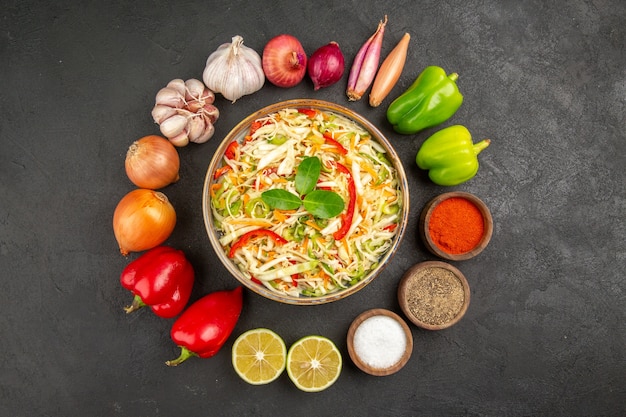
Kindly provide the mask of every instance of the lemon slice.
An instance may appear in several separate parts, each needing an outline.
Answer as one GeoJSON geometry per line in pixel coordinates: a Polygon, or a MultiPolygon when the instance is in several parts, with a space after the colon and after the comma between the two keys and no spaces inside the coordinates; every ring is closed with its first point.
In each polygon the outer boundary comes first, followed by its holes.
{"type": "Polygon", "coordinates": [[[286,347],[284,342],[281,337],[271,330],[264,328],[258,328],[249,330],[240,335],[235,341],[232,348],[232,363],[235,371],[243,380],[253,385],[259,385],[266,384],[273,381],[278,378],[285,368],[286,360],[286,347]]]}
{"type": "Polygon", "coordinates": [[[307,392],[319,392],[331,386],[338,378],[341,372],[342,366],[342,357],[340,352],[334,343],[327,338],[315,335],[311,335],[303,338],[294,343],[290,348],[287,355],[287,371],[288,375],[294,384],[300,389],[307,392]]]}

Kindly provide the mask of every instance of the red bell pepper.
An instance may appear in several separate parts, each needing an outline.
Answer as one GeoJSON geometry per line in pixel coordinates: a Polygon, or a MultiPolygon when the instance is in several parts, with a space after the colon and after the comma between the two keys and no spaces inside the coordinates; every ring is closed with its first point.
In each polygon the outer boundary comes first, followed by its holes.
{"type": "Polygon", "coordinates": [[[314,109],[308,108],[298,108],[297,111],[302,114],[304,114],[309,118],[313,119],[318,113],[318,111],[314,109]]]}
{"type": "Polygon", "coordinates": [[[231,291],[219,291],[211,293],[201,298],[186,309],[173,325],[170,332],[171,339],[182,349],[179,358],[165,362],[169,366],[176,366],[193,356],[197,356],[201,358],[208,358],[213,356],[220,350],[231,334],[239,318],[243,305],[242,287],[240,286],[231,291]]]}
{"type": "Polygon", "coordinates": [[[224,165],[223,167],[217,168],[213,176],[214,179],[217,179],[223,175],[227,172],[233,169],[232,168],[230,165],[224,165]]]}
{"type": "Polygon", "coordinates": [[[239,151],[239,143],[236,141],[232,141],[227,147],[224,153],[224,157],[225,157],[232,160],[232,159],[236,159],[236,157],[239,151]]]}
{"type": "Polygon", "coordinates": [[[261,237],[268,237],[277,243],[282,244],[288,243],[286,239],[272,231],[267,229],[257,229],[244,234],[231,247],[229,253],[229,257],[233,258],[237,250],[247,245],[251,239],[255,239],[261,237]]]}
{"type": "Polygon", "coordinates": [[[158,317],[171,318],[181,313],[188,301],[191,293],[194,281],[194,269],[181,250],[177,250],[167,246],[159,246],[146,252],[126,266],[121,275],[120,280],[123,287],[129,290],[135,295],[132,304],[124,309],[129,313],[147,305],[158,317]]]}
{"type": "Polygon", "coordinates": [[[252,140],[252,135],[260,128],[268,124],[272,123],[272,121],[268,120],[266,120],[262,122],[257,120],[252,123],[250,127],[249,132],[244,138],[245,143],[246,142],[250,142],[248,141],[252,140]]]}
{"type": "Polygon", "coordinates": [[[349,198],[348,207],[346,213],[342,217],[342,224],[341,228],[334,233],[333,236],[335,240],[339,240],[343,239],[348,232],[351,226],[354,214],[356,202],[356,187],[353,178],[349,169],[340,163],[336,162],[335,163],[337,170],[347,175],[348,187],[349,198]]]}
{"type": "Polygon", "coordinates": [[[257,130],[264,125],[262,122],[258,121],[254,121],[251,125],[249,133],[250,136],[254,134],[256,131],[257,130]]]}
{"type": "Polygon", "coordinates": [[[323,136],[326,142],[336,148],[339,153],[343,155],[347,155],[348,152],[343,145],[332,137],[330,133],[324,131],[323,136]]]}

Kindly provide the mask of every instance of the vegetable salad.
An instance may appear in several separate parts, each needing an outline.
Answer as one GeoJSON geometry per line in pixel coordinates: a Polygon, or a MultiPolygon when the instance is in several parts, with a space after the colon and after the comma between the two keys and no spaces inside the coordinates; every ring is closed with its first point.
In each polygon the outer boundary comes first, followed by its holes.
{"type": "Polygon", "coordinates": [[[212,214],[223,250],[250,280],[273,291],[293,296],[321,296],[352,286],[367,276],[391,248],[398,229],[403,201],[396,170],[386,156],[386,151],[362,126],[341,115],[322,110],[289,108],[270,114],[253,122],[247,136],[228,145],[223,158],[223,165],[216,170],[210,192],[212,214]],[[311,186],[298,186],[315,181],[311,186]]]}

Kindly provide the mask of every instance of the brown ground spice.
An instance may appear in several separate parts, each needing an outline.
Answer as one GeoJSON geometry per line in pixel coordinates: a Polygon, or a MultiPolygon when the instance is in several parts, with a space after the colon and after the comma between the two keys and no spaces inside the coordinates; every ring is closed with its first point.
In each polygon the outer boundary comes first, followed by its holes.
{"type": "Polygon", "coordinates": [[[411,277],[407,284],[406,291],[409,310],[416,318],[425,323],[432,325],[442,325],[454,319],[460,311],[464,303],[465,296],[462,283],[454,273],[446,269],[437,267],[423,269],[411,277]]]}

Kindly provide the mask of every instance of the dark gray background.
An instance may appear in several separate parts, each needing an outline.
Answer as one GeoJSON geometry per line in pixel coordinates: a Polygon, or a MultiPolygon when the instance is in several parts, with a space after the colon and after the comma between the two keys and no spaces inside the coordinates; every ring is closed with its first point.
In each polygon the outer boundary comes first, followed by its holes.
{"type": "Polygon", "coordinates": [[[181,1],[58,1],[4,0],[0,13],[0,271],[0,416],[231,416],[254,415],[535,416],[626,416],[625,235],[625,201],[626,4],[622,1],[373,1],[181,1]],[[337,384],[319,394],[300,393],[284,374],[269,386],[253,387],[240,380],[230,366],[231,339],[217,356],[204,360],[195,358],[174,369],[163,364],[179,352],[168,336],[172,321],[158,318],[147,310],[127,316],[122,309],[131,295],[119,285],[119,273],[136,255],[124,259],[118,252],[110,221],[118,200],[134,187],[123,172],[127,146],[143,135],[159,133],[150,115],[156,92],[173,78],[201,78],[207,55],[238,33],[259,53],[270,38],[283,32],[299,37],[308,53],[332,40],[339,42],[349,67],[357,51],[386,13],[389,19],[382,55],[386,55],[407,30],[412,36],[407,63],[398,85],[381,107],[372,110],[365,101],[348,103],[345,94],[347,74],[337,85],[315,92],[309,79],[293,89],[279,89],[267,83],[263,89],[232,104],[220,97],[216,103],[222,113],[211,142],[181,149],[181,180],[163,190],[175,206],[179,221],[168,243],[185,251],[196,268],[197,279],[192,298],[237,285],[218,261],[206,235],[201,212],[201,194],[206,168],[221,138],[242,118],[265,105],[291,98],[319,98],[345,105],[373,121],[384,132],[402,157],[411,188],[411,214],[408,234],[384,274],[359,293],[335,303],[314,307],[283,306],[246,291],[244,309],[234,335],[254,327],[271,327],[289,343],[314,332],[335,340],[346,361],[337,384]],[[400,276],[413,264],[433,258],[416,238],[418,213],[430,198],[449,190],[468,190],[483,199],[492,210],[495,226],[492,243],[477,259],[455,263],[469,279],[473,297],[467,316],[454,328],[432,333],[412,327],[415,343],[412,359],[397,375],[376,378],[362,373],[348,359],[345,338],[351,320],[366,309],[382,307],[401,312],[394,297],[400,276]],[[395,134],[385,120],[386,106],[429,64],[460,73],[458,84],[466,100],[455,116],[442,126],[409,137],[395,134]],[[478,140],[489,136],[493,144],[480,155],[481,167],[477,177],[459,187],[437,187],[415,166],[414,157],[422,141],[441,127],[464,123],[478,140]]]}

